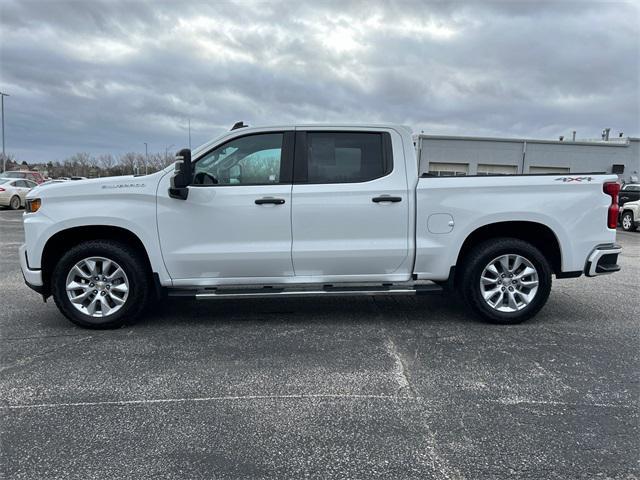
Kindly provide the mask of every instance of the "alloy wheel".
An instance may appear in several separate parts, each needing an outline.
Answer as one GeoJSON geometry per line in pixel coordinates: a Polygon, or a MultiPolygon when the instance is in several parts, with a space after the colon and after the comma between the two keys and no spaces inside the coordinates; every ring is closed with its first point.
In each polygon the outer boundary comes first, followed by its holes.
{"type": "Polygon", "coordinates": [[[516,254],[505,254],[494,259],[484,268],[480,280],[480,291],[486,303],[494,310],[507,313],[519,311],[527,307],[534,299],[538,290],[539,283],[538,272],[532,263],[523,256],[516,254]]]}
{"type": "Polygon", "coordinates": [[[71,304],[82,313],[94,317],[104,317],[112,315],[121,309],[129,296],[129,280],[124,270],[113,260],[103,257],[90,257],[79,261],[72,267],[67,276],[66,283],[66,291],[71,304]]]}

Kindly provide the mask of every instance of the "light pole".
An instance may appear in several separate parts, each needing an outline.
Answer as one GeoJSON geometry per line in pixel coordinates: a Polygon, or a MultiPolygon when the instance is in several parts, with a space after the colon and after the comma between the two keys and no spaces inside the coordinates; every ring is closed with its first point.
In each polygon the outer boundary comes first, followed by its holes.
{"type": "Polygon", "coordinates": [[[3,163],[3,167],[2,172],[6,171],[6,163],[5,142],[5,138],[4,115],[4,97],[9,95],[2,92],[0,92],[1,104],[2,127],[2,149],[3,163]]]}
{"type": "Polygon", "coordinates": [[[165,148],[165,165],[169,164],[168,163],[168,150],[173,147],[175,146],[175,144],[171,144],[165,148]]]}
{"type": "Polygon", "coordinates": [[[148,162],[148,146],[147,142],[144,142],[145,146],[145,174],[146,176],[148,172],[147,168],[148,162]]]}

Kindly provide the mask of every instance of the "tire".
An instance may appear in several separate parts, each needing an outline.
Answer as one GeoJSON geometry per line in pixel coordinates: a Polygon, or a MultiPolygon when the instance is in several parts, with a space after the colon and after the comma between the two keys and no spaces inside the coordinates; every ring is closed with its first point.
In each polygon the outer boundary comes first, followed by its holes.
{"type": "Polygon", "coordinates": [[[135,320],[144,309],[150,296],[150,283],[148,269],[138,253],[122,243],[106,240],[94,240],[82,243],[71,248],[59,261],[54,268],[51,279],[52,294],[59,310],[72,322],[82,327],[94,329],[118,328],[135,320]],[[67,293],[67,285],[79,287],[67,293]],[[90,274],[92,264],[95,265],[93,271],[94,276],[90,274]],[[71,296],[78,300],[72,303],[71,296]],[[79,270],[74,268],[80,264],[79,270]]]}
{"type": "Polygon", "coordinates": [[[623,213],[621,220],[621,225],[623,230],[628,231],[635,231],[636,227],[634,221],[632,212],[628,211],[623,213]]]}
{"type": "Polygon", "coordinates": [[[530,243],[514,238],[495,238],[479,244],[465,257],[459,287],[465,301],[471,311],[486,321],[499,324],[518,324],[536,315],[545,304],[549,296],[552,282],[551,267],[543,254],[530,243]],[[509,268],[504,268],[504,258],[509,268]],[[530,273],[532,268],[535,274],[530,273]]]}
{"type": "Polygon", "coordinates": [[[10,199],[10,201],[9,205],[10,209],[15,210],[19,209],[21,205],[20,198],[16,195],[10,199]]]}

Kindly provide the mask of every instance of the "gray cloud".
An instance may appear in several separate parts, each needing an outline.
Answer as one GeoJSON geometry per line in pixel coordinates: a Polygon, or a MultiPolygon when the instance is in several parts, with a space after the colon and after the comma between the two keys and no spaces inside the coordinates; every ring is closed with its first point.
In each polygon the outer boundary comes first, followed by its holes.
{"type": "Polygon", "coordinates": [[[431,133],[555,138],[576,128],[581,136],[596,136],[604,126],[640,136],[640,9],[637,3],[555,2],[438,3],[374,2],[165,3],[138,1],[73,2],[4,0],[0,5],[0,89],[12,94],[6,101],[7,150],[28,161],[61,159],[77,151],[102,152],[142,151],[145,140],[157,152],[170,145],[185,146],[187,118],[191,118],[193,146],[218,134],[239,119],[255,124],[342,121],[398,122],[431,133]]]}

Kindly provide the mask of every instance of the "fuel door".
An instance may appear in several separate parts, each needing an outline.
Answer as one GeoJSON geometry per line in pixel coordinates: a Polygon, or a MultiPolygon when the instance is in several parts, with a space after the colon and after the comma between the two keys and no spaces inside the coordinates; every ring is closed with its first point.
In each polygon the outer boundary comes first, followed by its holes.
{"type": "Polygon", "coordinates": [[[429,216],[427,226],[429,232],[433,234],[445,234],[449,233],[453,230],[454,226],[454,221],[453,217],[449,214],[443,213],[437,213],[429,216]]]}

